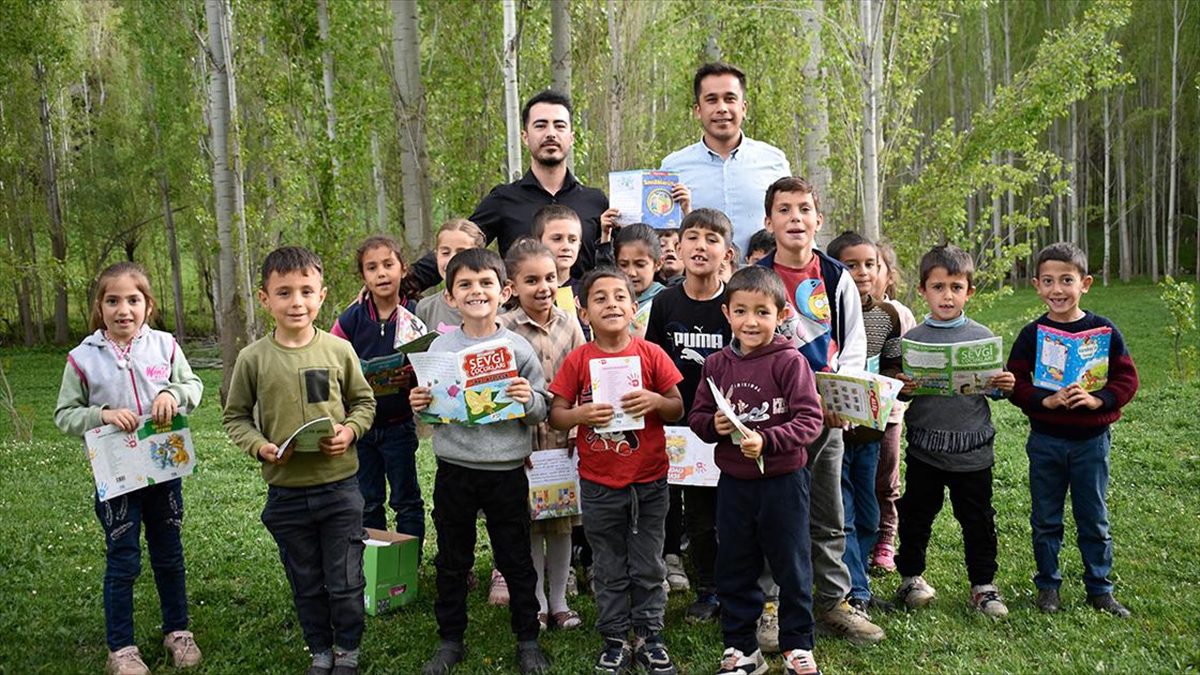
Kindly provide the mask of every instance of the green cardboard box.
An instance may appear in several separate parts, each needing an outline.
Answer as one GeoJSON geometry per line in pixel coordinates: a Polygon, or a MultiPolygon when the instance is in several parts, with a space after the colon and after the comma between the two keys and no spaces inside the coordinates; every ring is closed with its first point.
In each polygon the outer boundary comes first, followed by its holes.
{"type": "Polygon", "coordinates": [[[364,598],[366,614],[374,616],[398,609],[416,599],[418,587],[418,539],[411,535],[366,528],[368,537],[364,557],[364,572],[366,580],[364,598]]]}

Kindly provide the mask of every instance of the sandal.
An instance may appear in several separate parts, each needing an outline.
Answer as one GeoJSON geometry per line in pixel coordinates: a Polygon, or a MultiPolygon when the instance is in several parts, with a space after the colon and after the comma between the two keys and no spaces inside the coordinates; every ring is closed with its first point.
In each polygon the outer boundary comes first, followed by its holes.
{"type": "Polygon", "coordinates": [[[564,611],[556,612],[552,615],[555,624],[559,629],[568,630],[580,627],[582,624],[581,616],[573,610],[568,609],[564,611]]]}
{"type": "Polygon", "coordinates": [[[541,631],[546,631],[548,627],[548,614],[544,612],[539,612],[538,617],[539,626],[541,631]]]}

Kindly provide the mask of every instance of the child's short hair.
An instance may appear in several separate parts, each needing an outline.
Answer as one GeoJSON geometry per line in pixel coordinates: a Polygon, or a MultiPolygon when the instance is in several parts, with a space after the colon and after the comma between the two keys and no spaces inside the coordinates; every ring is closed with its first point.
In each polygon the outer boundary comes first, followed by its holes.
{"type": "Polygon", "coordinates": [[[934,268],[941,267],[950,275],[966,275],[969,288],[973,286],[974,262],[970,255],[960,248],[952,244],[947,244],[934,247],[921,258],[920,265],[920,285],[923,287],[929,275],[934,268]]]}
{"type": "Polygon", "coordinates": [[[787,303],[787,293],[784,283],[772,269],[757,265],[749,265],[735,272],[726,286],[724,298],[724,302],[727,306],[734,293],[740,291],[759,292],[765,294],[775,305],[778,310],[782,311],[787,303]]]}
{"type": "Polygon", "coordinates": [[[554,262],[555,258],[549,248],[533,237],[523,236],[510,246],[505,256],[504,261],[508,277],[513,280],[517,277],[520,265],[526,260],[540,256],[544,256],[554,262]]]}
{"type": "Polygon", "coordinates": [[[261,277],[260,281],[262,289],[266,291],[268,280],[272,273],[277,273],[281,275],[297,271],[315,270],[318,275],[323,275],[323,266],[320,258],[313,252],[303,247],[297,246],[284,246],[271,251],[265,258],[261,267],[261,277]]]}
{"type": "Polygon", "coordinates": [[[759,251],[765,254],[769,254],[775,250],[776,246],[774,234],[764,228],[757,231],[750,237],[746,253],[748,257],[759,251]]]}
{"type": "Polygon", "coordinates": [[[770,215],[775,196],[781,192],[794,192],[811,194],[814,207],[819,214],[821,210],[819,194],[815,186],[806,179],[798,176],[786,176],[778,179],[767,188],[764,201],[765,215],[770,215]]]}
{"type": "Polygon", "coordinates": [[[1040,274],[1040,268],[1043,263],[1049,261],[1056,261],[1066,263],[1075,267],[1081,277],[1088,275],[1088,262],[1086,253],[1075,244],[1067,242],[1058,242],[1048,245],[1039,251],[1036,258],[1035,273],[1040,274]]]}
{"type": "Polygon", "coordinates": [[[639,243],[645,246],[653,259],[657,261],[661,256],[661,246],[658,233],[650,226],[644,223],[635,223],[620,228],[616,233],[613,239],[613,252],[614,258],[619,256],[620,249],[624,246],[639,243]]]}
{"type": "Polygon", "coordinates": [[[611,278],[620,280],[624,282],[629,292],[631,299],[635,299],[637,295],[634,289],[633,284],[629,277],[622,271],[614,267],[606,266],[602,266],[592,270],[585,275],[581,283],[581,300],[585,308],[586,308],[591,288],[597,281],[607,278],[611,278]]]}
{"type": "Polygon", "coordinates": [[[435,243],[442,233],[455,231],[462,232],[471,237],[476,247],[482,248],[486,246],[486,238],[483,232],[476,224],[469,220],[464,218],[452,218],[442,223],[438,230],[438,232],[435,243]]]}
{"type": "Polygon", "coordinates": [[[363,259],[366,253],[376,248],[386,248],[391,251],[402,266],[404,265],[403,252],[400,244],[394,237],[384,234],[376,234],[370,236],[362,242],[356,250],[356,264],[357,270],[361,277],[363,273],[363,259]]]}
{"type": "Polygon", "coordinates": [[[540,240],[548,223],[555,220],[570,220],[581,224],[581,221],[576,211],[570,207],[560,204],[551,204],[539,208],[534,215],[531,231],[533,237],[540,240]]]}
{"type": "Polygon", "coordinates": [[[134,284],[145,299],[146,305],[145,321],[148,322],[157,308],[157,302],[151,290],[151,285],[144,269],[134,262],[122,261],[109,266],[102,271],[97,279],[89,321],[90,329],[94,331],[105,328],[102,309],[104,297],[109,283],[123,276],[129,276],[133,278],[134,284]]]}
{"type": "Polygon", "coordinates": [[[657,235],[660,240],[664,237],[675,236],[673,237],[678,237],[680,233],[679,228],[663,228],[656,230],[657,235]]]}
{"type": "Polygon", "coordinates": [[[692,211],[682,219],[679,229],[680,238],[688,229],[701,229],[721,235],[727,247],[732,243],[732,225],[727,215],[717,209],[707,208],[699,208],[692,211]]]}
{"type": "Polygon", "coordinates": [[[880,239],[875,245],[880,262],[886,266],[888,271],[887,284],[885,290],[885,294],[890,298],[897,298],[897,284],[900,280],[902,275],[898,265],[898,261],[894,247],[885,239],[880,239]]]}
{"type": "Polygon", "coordinates": [[[844,250],[852,247],[865,245],[876,246],[870,240],[856,232],[852,231],[845,231],[832,240],[827,246],[826,253],[835,260],[841,260],[840,253],[844,250]]]}
{"type": "Polygon", "coordinates": [[[446,271],[445,285],[447,292],[450,292],[458,273],[464,269],[476,272],[492,271],[496,274],[498,283],[502,286],[508,282],[504,263],[496,252],[483,248],[472,248],[464,250],[453,256],[447,264],[446,271]]]}

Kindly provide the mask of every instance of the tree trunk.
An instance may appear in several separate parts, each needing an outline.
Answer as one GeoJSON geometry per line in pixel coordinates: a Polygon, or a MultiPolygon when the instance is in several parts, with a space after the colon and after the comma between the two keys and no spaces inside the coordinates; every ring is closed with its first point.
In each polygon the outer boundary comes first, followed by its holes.
{"type": "Polygon", "coordinates": [[[182,341],[185,336],[184,311],[183,307],[181,269],[175,225],[171,205],[168,166],[161,140],[161,133],[157,113],[158,109],[155,88],[151,85],[149,93],[152,109],[152,126],[158,163],[158,184],[171,270],[173,307],[174,331],[177,340],[182,341]]]}
{"type": "Polygon", "coordinates": [[[425,127],[425,93],[420,72],[419,27],[418,3],[414,0],[392,0],[393,22],[393,76],[395,88],[395,109],[401,155],[402,197],[405,241],[411,252],[424,251],[432,241],[432,203],[428,177],[428,158],[425,127]]]}
{"type": "Polygon", "coordinates": [[[518,90],[518,41],[516,11],[516,0],[502,0],[503,16],[503,72],[505,103],[507,172],[509,181],[518,179],[521,175],[520,124],[520,106],[518,90]]]}
{"type": "Polygon", "coordinates": [[[1165,273],[1170,276],[1176,273],[1177,247],[1175,239],[1177,223],[1176,219],[1178,184],[1178,163],[1179,155],[1177,131],[1178,105],[1178,86],[1179,36],[1181,25],[1181,19],[1178,0],[1174,0],[1172,17],[1173,35],[1171,58],[1171,100],[1169,116],[1169,187],[1165,237],[1164,260],[1165,273]]]}
{"type": "Polygon", "coordinates": [[[39,57],[35,65],[35,78],[39,91],[39,108],[43,150],[43,186],[47,207],[52,256],[55,261],[57,270],[54,278],[55,300],[54,319],[55,327],[54,344],[66,344],[70,337],[66,275],[67,238],[60,203],[56,154],[51,123],[51,114],[47,91],[47,72],[39,57]]]}
{"type": "MultiPolygon", "coordinates": [[[[551,60],[552,90],[568,96],[572,94],[572,33],[570,13],[570,0],[551,0],[550,6],[551,16],[551,60]]],[[[574,163],[573,147],[566,157],[567,167],[573,170],[574,163]]]]}
{"type": "Polygon", "coordinates": [[[378,132],[373,129],[371,135],[372,179],[375,191],[376,211],[376,231],[385,232],[389,230],[388,213],[388,204],[378,132]]]}
{"type": "Polygon", "coordinates": [[[328,8],[328,0],[317,0],[317,11],[319,35],[322,45],[322,61],[323,89],[326,118],[326,135],[330,145],[329,151],[332,170],[334,177],[338,175],[339,167],[337,155],[334,148],[334,142],[336,138],[336,114],[334,94],[334,76],[333,55],[330,37],[330,22],[328,8]]]}
{"type": "Polygon", "coordinates": [[[1149,258],[1152,282],[1157,284],[1159,280],[1158,220],[1158,114],[1153,114],[1151,121],[1151,133],[1150,142],[1151,146],[1150,189],[1150,221],[1147,225],[1149,232],[1149,258]]]}
{"type": "Polygon", "coordinates": [[[1133,274],[1131,245],[1127,210],[1129,209],[1128,200],[1126,168],[1127,156],[1127,150],[1125,133],[1124,100],[1124,87],[1117,96],[1117,151],[1116,166],[1118,188],[1117,193],[1117,200],[1119,275],[1122,282],[1128,282],[1133,274]]]}
{"type": "Polygon", "coordinates": [[[1112,149],[1111,130],[1111,115],[1109,107],[1109,97],[1107,91],[1102,100],[1104,108],[1103,113],[1104,155],[1103,184],[1103,248],[1102,283],[1106,288],[1109,283],[1111,247],[1111,215],[1110,202],[1111,160],[1112,149]]]}
{"type": "MultiPolygon", "coordinates": [[[[992,47],[990,35],[990,23],[987,4],[980,8],[981,16],[983,65],[985,89],[984,94],[985,107],[990,108],[993,102],[995,86],[993,64],[992,47]]],[[[1000,192],[993,188],[991,198],[991,223],[992,251],[995,260],[999,260],[1002,252],[1002,243],[1001,220],[1002,210],[1000,192]]],[[[998,152],[992,152],[990,161],[993,166],[1000,165],[1000,156],[998,152]]],[[[998,289],[1003,283],[1003,278],[998,276],[996,280],[998,289]]]]}
{"type": "Polygon", "coordinates": [[[229,118],[229,140],[231,167],[234,180],[234,200],[237,223],[238,244],[236,261],[241,275],[239,291],[245,294],[241,301],[245,315],[243,325],[246,344],[257,337],[257,320],[251,295],[254,286],[251,275],[244,191],[244,178],[245,174],[240,145],[240,117],[238,112],[237,79],[232,46],[234,29],[231,0],[225,0],[221,33],[223,45],[225,72],[228,84],[229,118]]]}
{"type": "Polygon", "coordinates": [[[863,116],[861,141],[862,149],[863,235],[873,241],[880,238],[880,195],[878,149],[879,112],[878,108],[879,92],[882,76],[874,51],[880,48],[877,9],[881,7],[879,0],[859,0],[859,18],[863,41],[861,48],[863,87],[863,116]]]}
{"type": "MultiPolygon", "coordinates": [[[[829,191],[832,182],[829,164],[829,122],[827,102],[825,96],[825,78],[821,64],[823,53],[821,34],[824,17],[824,0],[813,0],[811,8],[802,10],[801,18],[809,49],[808,57],[803,67],[804,89],[802,97],[802,110],[807,130],[804,141],[804,163],[801,171],[812,183],[822,197],[824,211],[829,214],[834,208],[829,191]]],[[[818,242],[823,248],[835,235],[835,228],[829,227],[819,231],[817,235],[818,242]]]]}
{"type": "Polygon", "coordinates": [[[1078,116],[1078,103],[1072,103],[1068,120],[1068,138],[1069,155],[1066,162],[1069,171],[1068,178],[1067,213],[1068,223],[1067,228],[1068,240],[1080,246],[1079,231],[1079,193],[1080,185],[1079,181],[1078,142],[1079,131],[1078,116]]]}
{"type": "Polygon", "coordinates": [[[619,9],[615,0],[607,0],[607,24],[610,49],[608,105],[608,138],[607,149],[609,170],[621,170],[626,169],[623,158],[623,113],[626,85],[624,77],[624,46],[622,38],[622,20],[617,16],[619,12],[623,14],[625,9],[619,9]]]}
{"type": "MultiPolygon", "coordinates": [[[[1004,85],[1011,85],[1012,78],[1011,61],[1011,28],[1009,14],[1009,3],[1001,3],[1003,11],[1004,61],[1004,85]]],[[[1006,212],[1011,220],[1014,216],[1016,211],[1014,191],[1010,187],[1006,192],[1006,212]]],[[[1016,235],[1014,221],[1010,220],[1007,229],[1007,243],[1010,248],[1016,245],[1016,235]]],[[[1015,260],[1010,269],[1010,283],[1015,286],[1018,282],[1018,269],[1015,260]]],[[[1013,166],[1015,158],[1012,150],[1008,150],[1006,154],[1006,162],[1009,167],[1013,166]]]]}

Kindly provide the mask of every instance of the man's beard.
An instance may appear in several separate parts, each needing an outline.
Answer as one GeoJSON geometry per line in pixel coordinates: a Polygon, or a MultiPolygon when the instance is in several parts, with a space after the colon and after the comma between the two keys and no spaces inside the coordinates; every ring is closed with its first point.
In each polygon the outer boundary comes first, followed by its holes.
{"type": "Polygon", "coordinates": [[[542,156],[534,155],[534,161],[545,167],[556,167],[565,162],[566,156],[566,151],[562,155],[556,156],[552,155],[548,157],[543,155],[542,156]]]}

